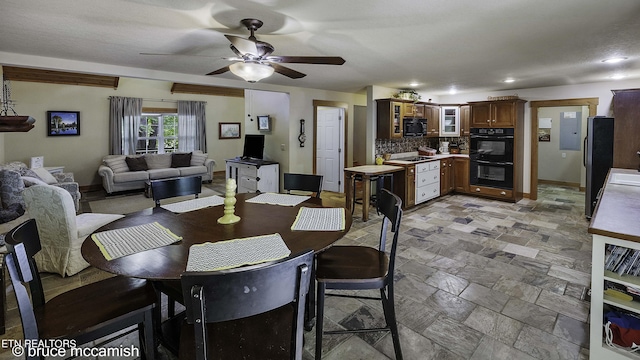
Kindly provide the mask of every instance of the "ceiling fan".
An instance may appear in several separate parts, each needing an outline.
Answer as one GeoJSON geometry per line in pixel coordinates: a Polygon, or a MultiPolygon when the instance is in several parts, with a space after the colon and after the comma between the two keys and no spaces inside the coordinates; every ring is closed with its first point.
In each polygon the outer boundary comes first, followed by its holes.
{"type": "Polygon", "coordinates": [[[257,40],[255,36],[255,31],[264,25],[262,21],[255,19],[244,19],[240,22],[250,31],[250,35],[248,39],[243,38],[231,35],[224,35],[231,42],[230,47],[237,57],[225,59],[236,62],[232,64],[211,72],[205,75],[218,75],[229,71],[249,82],[255,82],[270,76],[276,72],[293,79],[298,79],[307,75],[279,64],[282,63],[316,64],[331,65],[341,65],[345,63],[344,59],[340,57],[322,56],[277,56],[271,55],[275,50],[273,46],[269,43],[257,40]]]}

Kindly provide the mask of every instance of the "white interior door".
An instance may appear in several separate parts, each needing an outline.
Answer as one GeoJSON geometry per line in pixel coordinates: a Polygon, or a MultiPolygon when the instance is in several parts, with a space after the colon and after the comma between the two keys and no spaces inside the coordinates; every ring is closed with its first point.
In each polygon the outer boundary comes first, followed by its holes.
{"type": "Polygon", "coordinates": [[[343,127],[344,116],[343,115],[344,109],[332,107],[318,107],[317,113],[316,144],[316,170],[318,175],[323,175],[323,190],[337,192],[342,192],[343,185],[341,180],[344,166],[343,161],[344,134],[343,127]]]}

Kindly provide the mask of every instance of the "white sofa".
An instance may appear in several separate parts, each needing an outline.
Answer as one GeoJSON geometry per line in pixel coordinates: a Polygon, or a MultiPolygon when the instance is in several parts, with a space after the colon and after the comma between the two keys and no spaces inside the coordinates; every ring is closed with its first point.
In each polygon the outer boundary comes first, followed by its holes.
{"type": "Polygon", "coordinates": [[[97,173],[102,177],[103,186],[108,195],[115,192],[138,189],[144,189],[146,181],[151,180],[202,175],[202,180],[211,182],[216,161],[208,158],[207,154],[200,151],[189,153],[147,154],[139,156],[123,155],[105,155],[97,173]],[[186,154],[191,154],[188,163],[184,163],[186,154]],[[142,167],[138,166],[142,157],[144,159],[142,167]],[[177,160],[178,156],[182,160],[177,160]]]}

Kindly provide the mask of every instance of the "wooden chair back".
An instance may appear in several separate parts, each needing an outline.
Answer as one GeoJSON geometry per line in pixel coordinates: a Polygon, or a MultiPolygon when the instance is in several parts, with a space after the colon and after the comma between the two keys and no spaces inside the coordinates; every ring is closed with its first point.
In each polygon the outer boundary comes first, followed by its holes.
{"type": "Polygon", "coordinates": [[[160,206],[160,200],[175,197],[189,195],[193,195],[197,198],[201,192],[202,182],[202,176],[193,176],[189,177],[185,177],[151,181],[152,194],[156,207],[160,206]]]}
{"type": "Polygon", "coordinates": [[[17,300],[17,303],[22,322],[25,339],[39,339],[39,334],[34,312],[34,307],[38,307],[43,306],[45,302],[44,293],[41,280],[36,263],[33,256],[41,250],[41,248],[35,219],[30,219],[8,232],[5,237],[8,252],[5,256],[5,264],[8,270],[17,300]],[[25,284],[29,285],[31,296],[30,298],[26,288],[25,284]]]}
{"type": "Polygon", "coordinates": [[[379,248],[380,251],[384,252],[386,248],[386,242],[387,232],[391,225],[391,231],[393,234],[393,238],[389,256],[389,273],[392,277],[394,269],[397,244],[399,233],[400,224],[403,212],[402,209],[402,200],[396,195],[386,189],[380,189],[379,196],[377,200],[377,209],[384,217],[381,229],[379,248]]]}
{"type": "MultiPolygon", "coordinates": [[[[302,355],[305,297],[309,290],[314,252],[308,251],[267,265],[259,265],[226,271],[204,272],[185,272],[181,277],[182,288],[186,309],[186,322],[194,326],[195,347],[197,360],[210,359],[207,344],[214,340],[208,338],[207,324],[216,323],[245,318],[270,311],[294,303],[294,312],[291,325],[292,335],[290,343],[292,347],[290,351],[291,359],[301,359],[302,355]]],[[[232,347],[236,344],[228,344],[232,347]]]]}
{"type": "Polygon", "coordinates": [[[289,194],[291,190],[294,190],[312,192],[315,194],[315,197],[320,198],[320,194],[322,190],[323,177],[322,175],[302,174],[288,173],[284,173],[284,188],[289,194]]]}

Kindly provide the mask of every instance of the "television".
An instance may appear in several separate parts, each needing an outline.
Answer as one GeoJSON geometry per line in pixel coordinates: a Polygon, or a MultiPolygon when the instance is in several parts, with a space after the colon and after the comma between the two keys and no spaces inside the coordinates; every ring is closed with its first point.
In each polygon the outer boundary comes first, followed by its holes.
{"type": "Polygon", "coordinates": [[[245,139],[243,152],[242,159],[263,159],[263,154],[265,138],[265,135],[261,135],[245,134],[245,139]]]}

